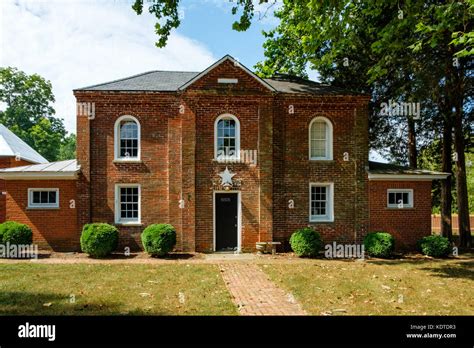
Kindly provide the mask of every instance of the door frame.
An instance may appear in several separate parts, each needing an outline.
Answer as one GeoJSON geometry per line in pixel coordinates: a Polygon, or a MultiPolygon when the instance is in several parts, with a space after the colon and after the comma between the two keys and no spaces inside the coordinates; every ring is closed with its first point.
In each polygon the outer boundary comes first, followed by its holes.
{"type": "Polygon", "coordinates": [[[237,212],[238,216],[237,221],[237,253],[241,253],[241,227],[242,225],[241,220],[242,216],[241,207],[241,191],[232,191],[218,190],[214,190],[213,193],[213,248],[213,252],[216,252],[216,193],[226,193],[237,194],[237,212]]]}

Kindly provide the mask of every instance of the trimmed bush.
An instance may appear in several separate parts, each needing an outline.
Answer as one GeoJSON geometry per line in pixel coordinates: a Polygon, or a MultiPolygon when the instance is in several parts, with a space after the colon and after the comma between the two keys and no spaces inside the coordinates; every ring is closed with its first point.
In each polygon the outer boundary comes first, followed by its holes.
{"type": "Polygon", "coordinates": [[[290,244],[292,249],[298,257],[312,257],[317,256],[319,252],[322,248],[323,244],[320,234],[309,227],[306,227],[301,229],[297,230],[291,235],[290,240],[290,244]]]}
{"type": "Polygon", "coordinates": [[[421,252],[426,255],[434,257],[444,257],[448,256],[451,250],[449,239],[445,237],[437,235],[430,235],[432,236],[427,236],[418,241],[418,247],[421,252]]]}
{"type": "Polygon", "coordinates": [[[171,251],[172,251],[176,243],[176,233],[175,229],[172,225],[168,224],[152,224],[144,229],[142,233],[141,238],[144,250],[149,254],[153,256],[164,256],[171,251]]]}
{"type": "Polygon", "coordinates": [[[372,232],[368,233],[364,239],[364,244],[365,252],[372,256],[379,257],[389,257],[394,250],[395,245],[395,241],[394,237],[390,234],[385,232],[372,232]]]}
{"type": "Polygon", "coordinates": [[[0,244],[5,244],[9,243],[11,245],[28,245],[32,244],[32,238],[33,234],[31,229],[29,226],[13,221],[8,221],[0,224],[0,244]]]}
{"type": "Polygon", "coordinates": [[[118,231],[116,227],[105,223],[93,223],[84,225],[80,240],[81,247],[82,251],[93,257],[104,257],[108,255],[117,248],[119,236],[118,231]]]}

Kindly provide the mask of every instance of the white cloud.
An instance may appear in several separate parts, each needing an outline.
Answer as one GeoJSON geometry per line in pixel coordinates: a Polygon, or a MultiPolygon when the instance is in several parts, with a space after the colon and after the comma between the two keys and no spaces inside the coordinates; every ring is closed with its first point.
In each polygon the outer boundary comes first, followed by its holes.
{"type": "Polygon", "coordinates": [[[151,70],[174,70],[201,71],[216,60],[211,53],[203,44],[175,32],[171,36],[165,49],[158,49],[154,44],[157,38],[154,32],[155,19],[145,11],[142,16],[137,16],[131,8],[132,1],[99,1],[87,0],[65,1],[25,1],[1,0],[0,5],[0,66],[13,66],[29,74],[36,73],[51,81],[56,99],[55,107],[57,116],[65,119],[66,128],[75,133],[75,99],[72,93],[72,89],[121,78],[151,70]]]}

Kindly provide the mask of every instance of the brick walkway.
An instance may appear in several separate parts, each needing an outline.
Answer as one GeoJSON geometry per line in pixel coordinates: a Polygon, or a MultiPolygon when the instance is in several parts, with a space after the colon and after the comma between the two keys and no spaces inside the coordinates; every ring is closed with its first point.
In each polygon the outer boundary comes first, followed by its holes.
{"type": "Polygon", "coordinates": [[[296,301],[291,294],[288,294],[274,284],[262,270],[256,264],[240,263],[226,263],[220,265],[221,273],[225,283],[233,298],[233,300],[237,306],[241,315],[306,315],[306,313],[296,301]]]}

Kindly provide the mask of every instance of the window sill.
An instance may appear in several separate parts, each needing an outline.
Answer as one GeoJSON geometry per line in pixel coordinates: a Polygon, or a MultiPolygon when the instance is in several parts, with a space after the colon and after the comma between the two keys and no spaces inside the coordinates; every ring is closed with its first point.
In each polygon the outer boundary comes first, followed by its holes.
{"type": "Polygon", "coordinates": [[[239,158],[231,158],[219,159],[215,159],[214,157],[213,162],[220,163],[240,163],[241,159],[239,158]]]}
{"type": "Polygon", "coordinates": [[[413,210],[416,208],[412,207],[405,207],[401,208],[397,207],[387,207],[384,209],[389,210],[413,210]]]}
{"type": "Polygon", "coordinates": [[[26,210],[60,210],[60,208],[58,207],[27,207],[26,210]]]}
{"type": "Polygon", "coordinates": [[[115,224],[119,226],[130,227],[138,227],[143,226],[143,224],[139,222],[116,222],[115,224]]]}
{"type": "Polygon", "coordinates": [[[329,163],[334,162],[334,159],[316,159],[310,158],[309,161],[312,162],[324,162],[329,163]]]}
{"type": "Polygon", "coordinates": [[[114,158],[113,163],[124,164],[139,164],[143,163],[143,161],[139,159],[128,160],[124,159],[115,159],[114,158]]]}
{"type": "Polygon", "coordinates": [[[334,219],[330,220],[310,220],[309,223],[311,224],[326,223],[333,223],[334,221],[334,219]]]}

